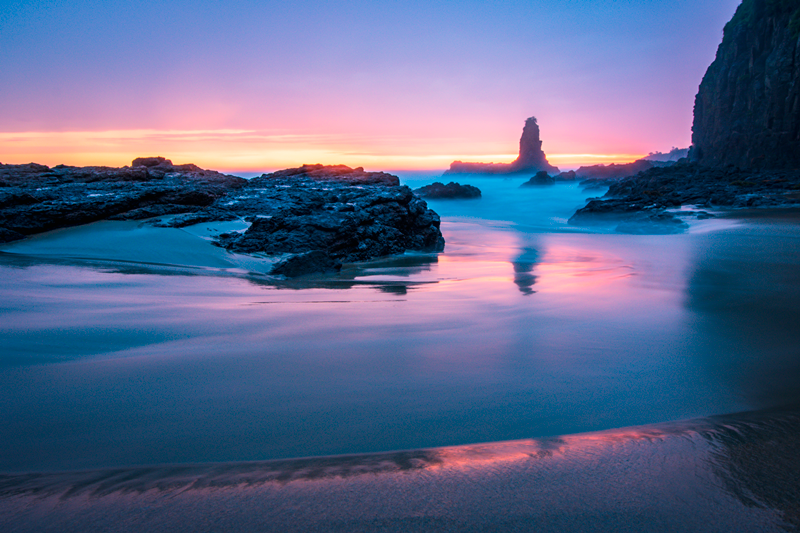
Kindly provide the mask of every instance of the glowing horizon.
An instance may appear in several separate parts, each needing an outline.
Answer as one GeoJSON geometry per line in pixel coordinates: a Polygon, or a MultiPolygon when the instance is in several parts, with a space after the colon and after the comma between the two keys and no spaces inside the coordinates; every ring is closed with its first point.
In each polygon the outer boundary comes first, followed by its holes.
{"type": "MultiPolygon", "coordinates": [[[[179,164],[193,163],[203,168],[233,172],[253,172],[295,167],[305,164],[343,164],[354,167],[361,166],[375,170],[445,170],[454,161],[509,163],[517,157],[516,153],[489,152],[500,143],[479,142],[457,139],[440,142],[453,150],[449,153],[425,153],[426,143],[406,146],[406,154],[399,148],[386,150],[372,137],[372,147],[359,140],[340,135],[278,133],[244,129],[194,130],[168,130],[141,129],[129,130],[42,132],[0,132],[0,162],[7,164],[37,163],[52,166],[63,164],[74,166],[126,166],[136,157],[161,155],[179,164]],[[469,148],[461,152],[456,151],[459,145],[469,148]]],[[[628,163],[647,154],[627,153],[593,154],[588,153],[552,153],[547,156],[552,163],[566,168],[597,163],[628,163]]]]}

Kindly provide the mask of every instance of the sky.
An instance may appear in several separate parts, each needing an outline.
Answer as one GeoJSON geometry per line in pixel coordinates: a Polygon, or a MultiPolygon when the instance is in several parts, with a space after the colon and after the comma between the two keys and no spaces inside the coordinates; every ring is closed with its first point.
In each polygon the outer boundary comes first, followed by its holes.
{"type": "Polygon", "coordinates": [[[536,115],[550,162],[565,169],[589,163],[630,161],[652,152],[690,145],[693,97],[740,0],[610,0],[406,1],[134,0],[64,0],[0,1],[0,163],[26,163],[123,166],[137,156],[166,156],[175,162],[228,171],[265,171],[314,163],[364,166],[367,170],[444,169],[453,161],[509,162],[515,158],[524,120],[536,115]]]}

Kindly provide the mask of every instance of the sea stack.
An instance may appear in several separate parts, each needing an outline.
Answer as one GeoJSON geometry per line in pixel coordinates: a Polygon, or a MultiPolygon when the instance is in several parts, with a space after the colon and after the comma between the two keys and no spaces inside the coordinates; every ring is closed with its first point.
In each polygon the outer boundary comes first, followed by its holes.
{"type": "Polygon", "coordinates": [[[721,167],[732,165],[745,169],[800,169],[800,1],[744,0],[729,23],[724,27],[724,36],[713,62],[701,82],[695,102],[691,158],[704,166],[721,167]]]}
{"type": "Polygon", "coordinates": [[[519,155],[517,159],[510,165],[513,171],[521,172],[540,171],[546,171],[549,173],[559,173],[558,169],[549,164],[545,154],[542,149],[542,142],[540,138],[540,131],[536,117],[531,117],[526,120],[520,140],[519,155]]]}
{"type": "Polygon", "coordinates": [[[477,163],[456,161],[450,164],[450,169],[444,174],[517,174],[521,173],[532,174],[543,171],[553,174],[559,173],[558,168],[550,165],[542,148],[539,126],[535,117],[531,117],[526,120],[520,140],[519,155],[517,159],[510,164],[502,163],[477,163]]]}

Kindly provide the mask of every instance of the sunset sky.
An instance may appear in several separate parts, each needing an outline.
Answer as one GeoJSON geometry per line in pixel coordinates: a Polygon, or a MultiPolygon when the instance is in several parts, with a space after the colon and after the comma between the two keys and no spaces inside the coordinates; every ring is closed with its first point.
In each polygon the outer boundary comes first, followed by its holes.
{"type": "Polygon", "coordinates": [[[525,117],[537,116],[545,149],[552,164],[568,169],[586,163],[621,161],[690,144],[693,98],[739,0],[705,0],[349,1],[245,1],[181,0],[157,1],[41,0],[0,3],[0,162],[122,166],[138,156],[161,155],[177,162],[230,171],[263,171],[309,163],[346,164],[374,170],[444,169],[454,160],[507,162],[515,158],[525,117]]]}

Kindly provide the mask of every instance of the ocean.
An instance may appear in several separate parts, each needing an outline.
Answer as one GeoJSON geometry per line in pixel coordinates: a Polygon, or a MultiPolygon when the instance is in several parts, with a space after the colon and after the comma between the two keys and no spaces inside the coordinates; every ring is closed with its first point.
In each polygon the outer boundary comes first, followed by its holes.
{"type": "MultiPolygon", "coordinates": [[[[78,530],[122,514],[127,519],[108,530],[215,529],[205,512],[229,517],[228,498],[251,520],[250,530],[464,530],[515,530],[536,524],[542,530],[634,530],[644,519],[665,532],[697,521],[697,531],[725,531],[735,518],[768,531],[791,526],[798,499],[787,491],[782,475],[759,477],[743,457],[746,449],[763,464],[789,457],[775,472],[795,472],[800,394],[800,228],[795,212],[725,213],[703,221],[687,216],[688,231],[674,235],[615,234],[614,225],[572,226],[568,216],[603,190],[583,190],[576,182],[521,189],[522,178],[458,176],[453,179],[480,187],[482,199],[428,201],[441,216],[446,248],[443,254],[414,253],[346,267],[339,274],[284,281],[267,277],[270,261],[227,253],[209,244],[210,236],[237,226],[213,224],[181,229],[143,227],[138,222],[105,222],[61,230],[0,246],[0,506],[14,530],[78,530]],[[274,510],[244,513],[262,497],[274,510]],[[360,506],[346,495],[379,493],[360,506]],[[138,506],[162,510],[150,514],[124,515],[138,506]],[[473,486],[481,498],[460,493],[460,485],[473,486]],[[782,443],[778,454],[762,447],[772,440],[782,443]],[[666,503],[648,507],[645,493],[666,503]]],[[[412,188],[443,179],[423,173],[399,174],[412,188]]]]}

